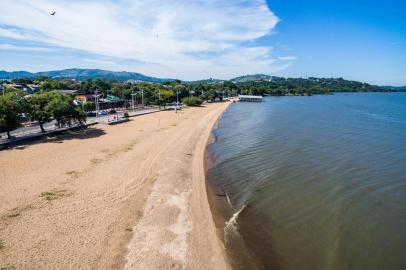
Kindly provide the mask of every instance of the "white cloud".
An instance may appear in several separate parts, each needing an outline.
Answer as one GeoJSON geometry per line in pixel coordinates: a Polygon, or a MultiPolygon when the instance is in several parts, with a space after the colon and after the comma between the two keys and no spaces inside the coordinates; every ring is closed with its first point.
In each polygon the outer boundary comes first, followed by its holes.
{"type": "Polygon", "coordinates": [[[106,66],[112,66],[116,64],[114,61],[103,60],[99,59],[88,58],[84,58],[83,61],[95,64],[100,64],[106,66]]]}
{"type": "Polygon", "coordinates": [[[209,76],[226,78],[247,73],[271,73],[287,67],[276,63],[277,58],[271,58],[271,48],[264,45],[260,46],[243,45],[271,33],[279,20],[268,8],[265,0],[173,0],[169,1],[159,0],[109,0],[99,1],[61,0],[57,1],[45,0],[1,0],[0,9],[5,10],[0,17],[0,37],[39,43],[46,45],[79,50],[98,55],[128,60],[137,60],[135,66],[125,66],[126,69],[164,77],[175,77],[183,79],[195,79],[209,76]],[[56,14],[52,17],[49,13],[55,10],[56,14]]]}
{"type": "Polygon", "coordinates": [[[296,60],[296,57],[294,56],[281,56],[277,58],[278,60],[285,61],[292,61],[296,60]]]}
{"type": "Polygon", "coordinates": [[[18,46],[10,44],[0,44],[0,50],[8,50],[19,51],[23,51],[42,52],[47,52],[54,51],[50,48],[42,47],[24,46],[18,46]]]}

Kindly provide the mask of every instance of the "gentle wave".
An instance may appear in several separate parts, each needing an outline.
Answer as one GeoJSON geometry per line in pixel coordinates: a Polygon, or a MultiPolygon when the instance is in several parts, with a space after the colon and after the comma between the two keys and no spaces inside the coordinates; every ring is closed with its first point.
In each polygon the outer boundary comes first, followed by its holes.
{"type": "Polygon", "coordinates": [[[227,241],[230,236],[230,234],[233,234],[233,237],[239,236],[238,227],[238,223],[237,221],[239,216],[241,212],[245,209],[246,205],[243,205],[239,210],[234,213],[228,221],[226,221],[224,228],[224,241],[226,248],[227,246],[227,241]]]}

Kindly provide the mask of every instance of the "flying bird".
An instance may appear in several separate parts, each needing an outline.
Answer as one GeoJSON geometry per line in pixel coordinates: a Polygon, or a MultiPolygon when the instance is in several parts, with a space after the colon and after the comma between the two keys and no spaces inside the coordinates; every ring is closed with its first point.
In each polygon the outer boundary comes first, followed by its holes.
{"type": "Polygon", "coordinates": [[[56,11],[52,11],[54,12],[50,13],[53,17],[56,13],[56,11]]]}

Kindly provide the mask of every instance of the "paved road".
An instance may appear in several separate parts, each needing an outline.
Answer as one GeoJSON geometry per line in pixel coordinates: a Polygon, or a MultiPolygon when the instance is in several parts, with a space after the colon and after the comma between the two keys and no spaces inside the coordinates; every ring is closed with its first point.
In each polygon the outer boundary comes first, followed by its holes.
{"type": "MultiPolygon", "coordinates": [[[[31,126],[21,127],[11,132],[11,135],[18,138],[34,134],[41,132],[39,125],[37,123],[33,123],[31,126]]],[[[123,112],[118,112],[117,114],[113,114],[104,116],[94,117],[87,117],[86,123],[89,124],[97,122],[100,123],[106,123],[114,118],[114,116],[122,117],[123,112]]],[[[159,108],[146,108],[144,109],[137,109],[133,112],[134,111],[128,111],[130,117],[151,113],[159,111],[159,108]]],[[[57,121],[52,121],[44,125],[44,130],[49,131],[56,130],[57,128],[55,125],[57,121]]],[[[5,133],[0,133],[0,143],[3,142],[8,141],[7,137],[7,133],[3,132],[5,133]]]]}

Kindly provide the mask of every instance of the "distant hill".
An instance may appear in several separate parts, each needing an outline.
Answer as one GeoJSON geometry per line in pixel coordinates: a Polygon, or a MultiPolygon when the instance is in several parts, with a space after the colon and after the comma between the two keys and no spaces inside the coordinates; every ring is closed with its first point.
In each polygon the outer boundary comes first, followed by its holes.
{"type": "MultiPolygon", "coordinates": [[[[55,79],[74,79],[78,80],[97,79],[104,79],[122,81],[136,81],[155,82],[157,83],[167,81],[174,81],[174,79],[158,78],[145,75],[140,73],[123,71],[119,72],[97,69],[82,69],[74,68],[72,69],[68,69],[52,71],[39,72],[33,73],[25,71],[16,71],[10,72],[4,71],[0,71],[0,79],[34,78],[42,76],[49,77],[55,79]]],[[[270,81],[273,76],[261,74],[257,74],[253,75],[247,75],[230,79],[233,83],[256,81],[270,81]]],[[[207,83],[212,84],[221,83],[225,80],[211,78],[209,79],[205,79],[194,81],[192,82],[207,83]]]]}
{"type": "Polygon", "coordinates": [[[383,87],[391,91],[396,91],[405,92],[406,90],[406,86],[385,86],[383,87]]]}
{"type": "Polygon", "coordinates": [[[211,84],[219,84],[224,82],[225,80],[210,78],[211,79],[206,79],[194,81],[187,82],[190,83],[196,83],[211,84]]]}
{"type": "MultiPolygon", "coordinates": [[[[406,91],[406,86],[402,87],[386,86],[377,86],[355,81],[349,81],[342,78],[318,78],[310,77],[306,79],[302,78],[287,78],[261,74],[254,74],[241,76],[228,80],[240,86],[250,88],[253,84],[262,90],[267,89],[267,92],[276,94],[280,92],[284,89],[301,92],[305,91],[309,91],[313,93],[317,93],[329,91],[333,92],[338,91],[406,91]]],[[[74,79],[78,80],[97,79],[115,80],[121,82],[129,81],[130,82],[137,82],[141,81],[145,82],[160,83],[170,81],[177,81],[174,79],[159,78],[145,75],[140,73],[123,71],[119,72],[97,69],[82,69],[74,68],[61,70],[32,73],[25,71],[16,71],[10,72],[4,71],[0,71],[0,79],[5,79],[34,78],[42,76],[49,77],[55,79],[74,79]]],[[[211,78],[201,80],[185,82],[186,83],[221,84],[226,80],[211,78]]]]}
{"type": "Polygon", "coordinates": [[[80,80],[95,79],[97,78],[113,80],[122,81],[132,80],[135,81],[156,82],[173,81],[173,79],[169,79],[159,78],[148,76],[140,73],[121,71],[122,72],[111,71],[96,69],[64,69],[66,70],[49,71],[33,73],[22,71],[6,72],[8,71],[0,71],[0,79],[8,79],[29,78],[33,78],[43,76],[49,77],[55,79],[73,79],[80,80]]]}
{"type": "Polygon", "coordinates": [[[32,73],[25,71],[18,71],[8,72],[3,70],[1,71],[0,72],[0,79],[12,79],[25,78],[29,78],[33,77],[33,73],[32,73]]]}
{"type": "Polygon", "coordinates": [[[238,83],[256,81],[271,81],[273,77],[273,76],[262,74],[255,74],[253,75],[246,75],[234,78],[230,80],[231,82],[238,83]]]}

